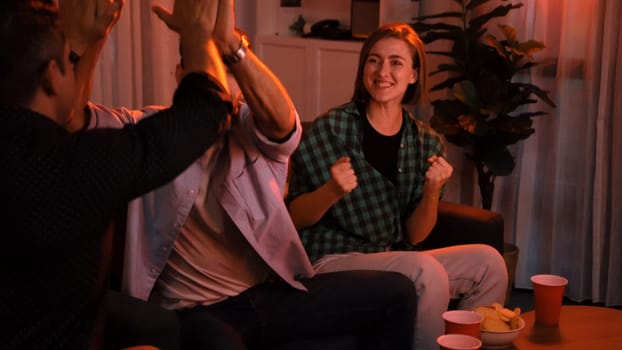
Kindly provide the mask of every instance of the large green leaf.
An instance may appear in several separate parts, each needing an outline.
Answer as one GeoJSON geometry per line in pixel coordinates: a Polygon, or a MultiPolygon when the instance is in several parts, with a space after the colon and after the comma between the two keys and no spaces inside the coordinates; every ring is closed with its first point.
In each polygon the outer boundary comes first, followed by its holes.
{"type": "Polygon", "coordinates": [[[513,117],[503,116],[490,121],[488,124],[496,130],[497,140],[507,145],[513,144],[527,138],[533,134],[536,130],[532,127],[533,123],[531,118],[527,116],[517,117],[513,117]]]}
{"type": "Polygon", "coordinates": [[[445,40],[454,41],[459,40],[460,33],[444,32],[431,31],[420,35],[421,40],[426,44],[429,44],[436,41],[441,40],[445,40]]]}
{"type": "Polygon", "coordinates": [[[469,23],[469,27],[474,29],[478,29],[482,27],[490,20],[497,17],[504,17],[510,11],[514,9],[518,9],[524,5],[520,2],[519,4],[515,4],[501,5],[497,6],[497,7],[489,12],[474,18],[469,23]]]}
{"type": "Polygon", "coordinates": [[[453,87],[455,83],[457,83],[465,79],[461,76],[458,77],[451,77],[442,82],[435,85],[431,88],[429,89],[432,91],[436,91],[447,88],[453,87]]]}
{"type": "Polygon", "coordinates": [[[455,84],[452,90],[453,93],[456,98],[468,106],[472,108],[478,108],[478,99],[477,90],[475,86],[470,80],[464,80],[455,84]]]}
{"type": "Polygon", "coordinates": [[[431,15],[421,16],[415,17],[414,20],[418,22],[427,20],[431,19],[448,18],[457,18],[461,19],[463,16],[463,12],[449,11],[445,12],[431,15]]]}
{"type": "Polygon", "coordinates": [[[470,11],[481,5],[490,1],[491,0],[472,0],[470,1],[469,1],[465,8],[470,11]]]}
{"type": "Polygon", "coordinates": [[[485,42],[490,46],[495,49],[498,54],[502,57],[507,59],[507,55],[504,46],[498,41],[496,37],[490,34],[489,34],[484,37],[485,42]]]}
{"type": "Polygon", "coordinates": [[[457,100],[453,99],[440,99],[430,102],[434,108],[435,114],[446,117],[451,118],[457,123],[457,117],[462,114],[469,112],[469,108],[461,102],[457,100]]]}
{"type": "Polygon", "coordinates": [[[544,115],[548,115],[548,113],[543,111],[539,111],[535,112],[527,112],[521,113],[513,117],[530,117],[528,118],[535,117],[544,115]]]}
{"type": "Polygon", "coordinates": [[[480,115],[473,113],[466,113],[458,116],[458,123],[461,129],[466,132],[475,136],[481,136],[490,134],[495,132],[483,119],[480,115]]]}
{"type": "Polygon", "coordinates": [[[519,43],[517,39],[517,37],[516,30],[512,27],[508,25],[500,24],[499,27],[504,35],[507,41],[509,46],[514,47],[518,47],[519,43]]]}
{"type": "Polygon", "coordinates": [[[420,22],[416,22],[410,25],[419,34],[425,33],[431,31],[445,31],[449,32],[462,33],[463,29],[461,26],[459,26],[443,22],[431,23],[420,22]]]}
{"type": "Polygon", "coordinates": [[[452,120],[448,120],[449,118],[443,115],[433,115],[430,120],[430,124],[432,128],[433,128],[438,132],[444,135],[457,135],[462,132],[460,125],[452,120]]]}
{"type": "Polygon", "coordinates": [[[514,83],[518,85],[524,90],[534,94],[551,107],[555,108],[556,104],[549,98],[548,93],[548,92],[541,89],[539,87],[532,84],[522,83],[514,83]]]}
{"type": "Polygon", "coordinates": [[[532,40],[528,40],[528,41],[520,43],[517,49],[527,55],[543,50],[545,47],[544,43],[541,41],[532,40]]]}
{"type": "Polygon", "coordinates": [[[435,71],[429,73],[430,76],[445,72],[454,72],[461,73],[463,70],[461,66],[453,64],[439,64],[438,69],[435,71]]]}

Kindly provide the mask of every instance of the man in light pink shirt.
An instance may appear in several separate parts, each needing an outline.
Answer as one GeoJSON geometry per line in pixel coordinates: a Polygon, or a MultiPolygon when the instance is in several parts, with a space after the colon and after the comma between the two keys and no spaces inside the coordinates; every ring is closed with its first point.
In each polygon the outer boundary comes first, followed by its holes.
{"type": "MultiPolygon", "coordinates": [[[[234,29],[232,0],[220,0],[213,39],[229,70],[231,95],[237,95],[237,83],[245,100],[232,120],[222,126],[219,140],[200,158],[169,184],[135,200],[129,205],[123,281],[123,291],[135,297],[154,302],[177,312],[181,323],[182,349],[238,349],[276,347],[312,339],[354,334],[369,349],[411,349],[416,298],[412,284],[403,274],[369,271],[329,273],[315,276],[283,200],[289,157],[298,145],[301,135],[301,124],[292,102],[279,80],[251,51],[243,35],[234,29]]],[[[122,109],[115,109],[89,104],[90,122],[76,123],[75,127],[94,126],[120,127],[125,123],[132,123],[150,113],[122,109]]],[[[170,26],[174,26],[167,11],[160,8],[155,12],[170,26]]]]}

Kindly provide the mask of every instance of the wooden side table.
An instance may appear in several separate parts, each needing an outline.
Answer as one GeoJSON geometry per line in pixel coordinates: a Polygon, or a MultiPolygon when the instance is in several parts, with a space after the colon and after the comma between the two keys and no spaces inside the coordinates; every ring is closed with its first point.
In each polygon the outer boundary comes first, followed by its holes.
{"type": "Polygon", "coordinates": [[[544,326],[535,324],[535,315],[534,311],[525,312],[522,316],[526,324],[520,335],[508,349],[531,350],[618,350],[622,349],[622,311],[604,307],[582,306],[562,306],[559,326],[544,326]]]}

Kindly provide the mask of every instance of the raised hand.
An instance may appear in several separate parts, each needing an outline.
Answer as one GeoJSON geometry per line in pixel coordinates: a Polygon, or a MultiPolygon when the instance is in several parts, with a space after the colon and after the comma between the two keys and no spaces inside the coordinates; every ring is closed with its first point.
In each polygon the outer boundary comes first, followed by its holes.
{"type": "Polygon", "coordinates": [[[330,171],[331,175],[329,182],[333,191],[340,195],[344,195],[351,192],[353,190],[358,186],[357,177],[354,170],[351,165],[349,157],[342,157],[335,162],[331,167],[330,171]]]}
{"type": "Polygon", "coordinates": [[[448,182],[451,176],[453,171],[453,167],[442,157],[438,156],[431,156],[428,160],[429,166],[425,174],[424,192],[432,191],[436,193],[440,193],[442,186],[448,182]]]}
{"type": "Polygon", "coordinates": [[[228,86],[224,67],[212,36],[218,10],[219,0],[175,0],[172,12],[159,5],[153,6],[154,13],[172,30],[180,34],[180,46],[184,63],[184,75],[193,72],[202,72],[212,75],[228,91],[228,86]]]}
{"type": "Polygon", "coordinates": [[[219,0],[218,12],[217,15],[213,35],[214,41],[221,52],[226,53],[237,49],[240,41],[240,38],[236,36],[234,32],[235,26],[235,20],[233,0],[219,0]]]}
{"type": "Polygon", "coordinates": [[[81,54],[89,48],[101,42],[109,33],[112,28],[117,22],[121,15],[124,4],[124,0],[59,0],[59,12],[61,25],[65,34],[69,41],[71,49],[80,54],[81,54]]]}
{"type": "Polygon", "coordinates": [[[175,0],[172,12],[165,8],[159,5],[153,6],[153,10],[158,17],[172,30],[179,33],[182,37],[194,34],[203,40],[211,38],[216,19],[219,1],[217,0],[175,0]]]}

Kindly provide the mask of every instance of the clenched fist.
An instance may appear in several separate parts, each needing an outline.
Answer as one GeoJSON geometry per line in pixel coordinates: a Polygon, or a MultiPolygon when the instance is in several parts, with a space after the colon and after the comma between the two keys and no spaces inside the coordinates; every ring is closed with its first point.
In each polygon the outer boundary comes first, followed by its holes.
{"type": "Polygon", "coordinates": [[[434,155],[429,158],[428,159],[429,166],[425,174],[424,192],[440,193],[441,190],[444,184],[448,182],[451,176],[453,171],[453,167],[442,157],[434,155]]]}
{"type": "Polygon", "coordinates": [[[329,183],[334,192],[340,195],[344,195],[351,192],[353,190],[358,186],[357,177],[354,170],[351,165],[349,157],[343,157],[339,159],[332,165],[330,170],[331,176],[329,183]]]}

